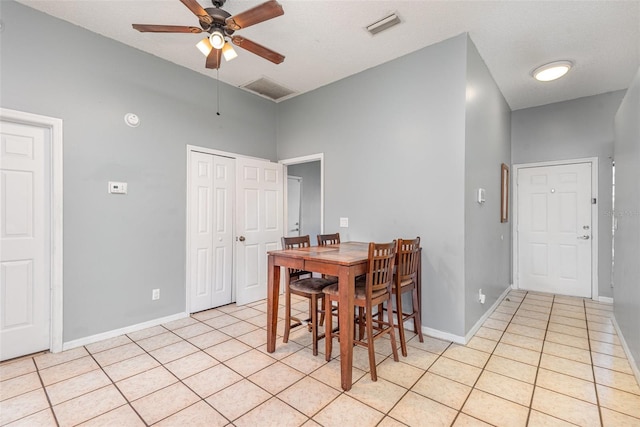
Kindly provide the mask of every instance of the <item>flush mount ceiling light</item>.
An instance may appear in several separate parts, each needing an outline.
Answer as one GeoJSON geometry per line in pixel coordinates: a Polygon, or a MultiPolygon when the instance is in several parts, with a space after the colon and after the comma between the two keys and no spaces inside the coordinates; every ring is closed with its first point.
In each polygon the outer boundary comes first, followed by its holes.
{"type": "Polygon", "coordinates": [[[568,73],[568,71],[572,68],[573,64],[572,62],[567,60],[557,61],[546,64],[541,66],[537,68],[532,72],[532,76],[537,80],[542,82],[546,82],[551,81],[558,79],[568,73]]]}
{"type": "Polygon", "coordinates": [[[366,29],[370,34],[375,35],[402,22],[399,17],[394,13],[393,13],[367,26],[366,29]]]}

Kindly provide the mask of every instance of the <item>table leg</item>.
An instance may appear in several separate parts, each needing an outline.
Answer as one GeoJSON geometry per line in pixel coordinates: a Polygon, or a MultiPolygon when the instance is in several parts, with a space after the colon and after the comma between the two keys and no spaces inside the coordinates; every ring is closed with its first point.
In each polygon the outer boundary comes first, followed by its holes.
{"type": "Polygon", "coordinates": [[[275,257],[272,255],[268,255],[268,278],[267,301],[267,352],[272,353],[275,351],[275,347],[277,326],[278,302],[279,296],[280,272],[280,266],[274,265],[275,257]]]}
{"type": "Polygon", "coordinates": [[[341,268],[339,274],[339,316],[340,338],[341,376],[341,383],[343,390],[347,391],[351,389],[352,384],[353,346],[354,322],[354,304],[355,276],[349,268],[341,268]]]}

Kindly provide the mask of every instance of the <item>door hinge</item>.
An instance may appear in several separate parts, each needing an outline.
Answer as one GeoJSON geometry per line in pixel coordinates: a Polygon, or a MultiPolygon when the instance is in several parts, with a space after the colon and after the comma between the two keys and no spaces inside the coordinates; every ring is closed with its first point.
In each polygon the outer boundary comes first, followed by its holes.
{"type": "Polygon", "coordinates": [[[597,202],[596,198],[592,198],[592,204],[595,204],[593,205],[597,204],[597,202]]]}

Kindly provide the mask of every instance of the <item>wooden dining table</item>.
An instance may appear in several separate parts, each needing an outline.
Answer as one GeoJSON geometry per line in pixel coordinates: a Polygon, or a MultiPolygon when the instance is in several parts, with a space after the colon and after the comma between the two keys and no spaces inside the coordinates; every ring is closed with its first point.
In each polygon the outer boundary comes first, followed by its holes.
{"type": "Polygon", "coordinates": [[[355,278],[366,273],[368,266],[368,243],[352,242],[346,242],[334,245],[272,251],[268,252],[267,328],[267,351],[272,354],[275,350],[280,288],[280,267],[299,269],[338,277],[339,305],[338,314],[341,331],[340,338],[341,386],[346,391],[350,390],[352,385],[354,306],[355,278]]]}

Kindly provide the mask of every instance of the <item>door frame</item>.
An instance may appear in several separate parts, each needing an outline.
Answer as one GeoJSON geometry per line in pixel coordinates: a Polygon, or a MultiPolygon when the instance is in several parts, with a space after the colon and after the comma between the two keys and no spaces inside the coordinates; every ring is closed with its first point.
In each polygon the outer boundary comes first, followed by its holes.
{"type": "Polygon", "coordinates": [[[9,122],[47,129],[48,137],[46,143],[50,144],[50,156],[49,160],[50,172],[49,180],[50,202],[50,261],[51,265],[50,278],[50,304],[51,308],[50,327],[50,351],[54,354],[63,350],[63,123],[62,119],[3,108],[0,108],[0,120],[9,122]]]}
{"type": "MultiPolygon", "coordinates": [[[[324,153],[316,153],[316,154],[280,160],[278,161],[285,166],[284,175],[288,177],[288,173],[287,169],[289,165],[314,162],[315,161],[320,161],[320,232],[324,234],[324,153]]],[[[288,182],[285,179],[284,184],[283,196],[284,208],[284,221],[285,227],[288,223],[288,213],[286,209],[288,205],[287,192],[288,188],[287,187],[288,182]]]]}
{"type": "MultiPolygon", "coordinates": [[[[567,165],[585,163],[591,164],[591,197],[598,201],[598,157],[584,158],[530,163],[518,164],[512,165],[512,172],[511,184],[513,200],[512,215],[513,220],[512,231],[512,257],[513,285],[516,289],[520,289],[519,282],[518,259],[518,188],[517,183],[520,169],[538,167],[567,165]]],[[[598,244],[599,240],[598,231],[598,203],[594,204],[592,202],[591,207],[592,229],[591,237],[591,274],[592,294],[591,299],[598,300],[599,295],[598,280],[598,244]]]]}
{"type": "MultiPolygon", "coordinates": [[[[185,309],[187,313],[191,314],[191,307],[190,294],[191,290],[190,271],[191,264],[190,249],[191,240],[190,237],[190,224],[189,220],[191,213],[190,187],[191,183],[190,172],[190,156],[191,152],[198,152],[206,154],[215,155],[234,159],[241,158],[248,158],[271,162],[271,160],[250,156],[242,155],[204,147],[187,144],[186,149],[186,215],[185,222],[186,220],[185,271],[185,309]]],[[[233,273],[232,282],[232,300],[235,301],[236,297],[236,277],[233,273]]],[[[232,225],[233,230],[234,237],[236,233],[235,226],[235,218],[232,225]]],[[[235,216],[235,194],[234,196],[234,218],[235,216]]],[[[235,265],[231,269],[235,274],[235,265]]],[[[234,263],[235,261],[235,245],[234,247],[234,263]]]]}
{"type": "Polygon", "coordinates": [[[300,190],[299,193],[299,225],[298,223],[299,230],[298,235],[300,235],[301,226],[302,220],[302,199],[301,201],[302,192],[303,178],[298,176],[291,175],[285,174],[287,181],[287,186],[286,184],[283,192],[287,191],[287,194],[283,194],[283,198],[284,208],[287,212],[284,214],[285,224],[284,235],[288,237],[289,229],[288,216],[288,180],[291,178],[299,181],[300,190]]]}

